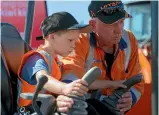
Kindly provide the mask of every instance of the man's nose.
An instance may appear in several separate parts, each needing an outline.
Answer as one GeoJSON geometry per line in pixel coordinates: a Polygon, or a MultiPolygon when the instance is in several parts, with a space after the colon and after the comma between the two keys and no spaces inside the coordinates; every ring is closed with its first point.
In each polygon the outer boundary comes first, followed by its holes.
{"type": "Polygon", "coordinates": [[[75,46],[75,41],[73,41],[72,43],[72,47],[74,50],[75,46]]]}
{"type": "Polygon", "coordinates": [[[116,23],[114,27],[115,29],[114,30],[116,34],[122,34],[123,29],[123,25],[120,23],[116,23]]]}

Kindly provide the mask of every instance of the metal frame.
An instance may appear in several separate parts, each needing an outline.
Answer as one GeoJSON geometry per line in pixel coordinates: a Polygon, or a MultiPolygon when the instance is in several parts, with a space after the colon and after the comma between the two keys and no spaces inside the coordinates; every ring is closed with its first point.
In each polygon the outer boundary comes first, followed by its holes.
{"type": "Polygon", "coordinates": [[[151,6],[152,12],[151,10],[152,22],[152,26],[151,24],[152,28],[152,115],[158,115],[158,1],[153,1],[151,2],[151,6]]]}
{"type": "Polygon", "coordinates": [[[25,22],[24,38],[25,41],[29,44],[30,44],[31,38],[32,27],[34,14],[35,1],[28,1],[27,12],[27,14],[25,22]]]}

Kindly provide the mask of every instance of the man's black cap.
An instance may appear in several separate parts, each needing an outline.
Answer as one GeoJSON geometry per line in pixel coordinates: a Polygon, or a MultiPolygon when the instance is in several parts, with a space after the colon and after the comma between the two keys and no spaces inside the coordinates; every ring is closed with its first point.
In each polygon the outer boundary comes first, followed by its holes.
{"type": "Polygon", "coordinates": [[[111,24],[114,23],[119,20],[123,18],[129,18],[133,17],[131,16],[124,10],[124,6],[122,2],[120,1],[91,1],[91,2],[88,8],[89,13],[91,17],[96,17],[103,22],[107,24],[111,24]]]}
{"type": "MultiPolygon", "coordinates": [[[[46,17],[48,18],[45,18],[41,25],[41,29],[43,33],[44,37],[45,37],[50,34],[61,30],[81,30],[79,31],[83,33],[89,31],[87,30],[92,28],[89,27],[89,25],[85,25],[85,24],[82,25],[77,22],[77,21],[70,13],[66,12],[59,12],[52,14],[53,15],[46,17]],[[87,29],[85,29],[86,27],[87,29]]],[[[36,39],[38,39],[42,38],[40,37],[38,38],[36,39]]]]}

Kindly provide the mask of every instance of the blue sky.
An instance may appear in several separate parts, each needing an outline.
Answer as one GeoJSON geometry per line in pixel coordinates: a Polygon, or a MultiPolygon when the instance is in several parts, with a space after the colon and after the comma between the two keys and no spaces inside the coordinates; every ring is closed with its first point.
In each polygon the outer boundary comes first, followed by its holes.
{"type": "MultiPolygon", "coordinates": [[[[48,15],[50,15],[55,12],[62,11],[66,11],[70,13],[77,19],[79,23],[82,21],[83,21],[83,23],[87,24],[90,18],[89,16],[88,9],[88,5],[89,5],[91,0],[80,0],[82,1],[74,0],[62,0],[54,1],[56,0],[49,1],[51,0],[46,0],[47,2],[48,15]]],[[[129,2],[127,1],[132,1],[130,0],[122,0],[123,2],[125,1],[129,2]]]]}
{"type": "Polygon", "coordinates": [[[88,10],[88,6],[90,2],[90,0],[88,1],[47,1],[48,16],[49,15],[50,15],[55,12],[62,11],[66,11],[70,13],[76,18],[79,23],[82,23],[80,22],[87,24],[90,18],[89,15],[88,10]]]}

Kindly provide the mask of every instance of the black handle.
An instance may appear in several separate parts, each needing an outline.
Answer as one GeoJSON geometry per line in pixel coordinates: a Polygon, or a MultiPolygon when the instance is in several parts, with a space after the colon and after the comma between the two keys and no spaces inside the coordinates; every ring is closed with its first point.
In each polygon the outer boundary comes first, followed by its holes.
{"type": "Polygon", "coordinates": [[[123,93],[128,91],[130,88],[136,84],[141,82],[143,78],[142,74],[137,74],[139,75],[136,75],[130,78],[123,83],[123,84],[127,86],[127,88],[119,88],[113,91],[116,92],[123,92],[123,93]]]}
{"type": "Polygon", "coordinates": [[[42,75],[41,75],[37,77],[37,84],[35,92],[33,96],[32,102],[33,100],[32,104],[34,111],[37,112],[38,115],[42,115],[42,112],[41,114],[40,109],[37,104],[36,100],[40,91],[41,91],[43,87],[48,80],[48,78],[46,76],[42,75]]]}

